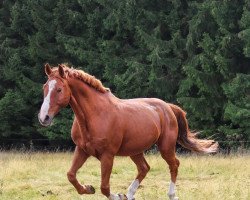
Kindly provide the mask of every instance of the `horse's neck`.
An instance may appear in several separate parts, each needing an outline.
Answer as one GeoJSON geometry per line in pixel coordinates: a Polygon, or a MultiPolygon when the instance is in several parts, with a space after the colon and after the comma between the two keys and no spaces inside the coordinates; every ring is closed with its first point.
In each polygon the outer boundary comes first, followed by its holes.
{"type": "Polygon", "coordinates": [[[72,94],[72,101],[71,99],[70,105],[76,116],[79,123],[83,126],[84,126],[84,131],[88,132],[90,127],[91,117],[96,116],[105,106],[105,102],[107,102],[107,97],[104,97],[103,93],[101,93],[92,88],[79,80],[71,80],[69,83],[71,90],[72,94]]]}
{"type": "Polygon", "coordinates": [[[89,141],[90,137],[89,137],[87,129],[88,129],[87,126],[86,120],[84,114],[79,108],[79,106],[77,102],[73,96],[71,96],[70,103],[69,103],[74,113],[76,118],[77,118],[77,122],[79,126],[80,132],[76,133],[79,134],[80,134],[82,139],[86,142],[89,141]]]}

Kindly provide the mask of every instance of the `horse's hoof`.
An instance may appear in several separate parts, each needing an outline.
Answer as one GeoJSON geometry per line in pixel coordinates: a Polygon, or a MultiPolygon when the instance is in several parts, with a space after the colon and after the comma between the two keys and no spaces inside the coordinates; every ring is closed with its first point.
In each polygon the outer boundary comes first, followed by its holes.
{"type": "Polygon", "coordinates": [[[173,194],[168,194],[170,200],[179,200],[179,198],[175,196],[174,192],[173,194]]]}
{"type": "Polygon", "coordinates": [[[95,194],[95,188],[91,185],[85,185],[86,190],[88,194],[95,194]]]}
{"type": "Polygon", "coordinates": [[[135,200],[135,199],[132,195],[128,193],[127,196],[127,200],[135,200]]]}
{"type": "Polygon", "coordinates": [[[132,196],[131,198],[131,195],[128,195],[127,198],[127,200],[134,200],[136,199],[132,196]]]}
{"type": "Polygon", "coordinates": [[[112,194],[107,198],[110,200],[128,200],[127,196],[123,194],[112,194]]]}
{"type": "Polygon", "coordinates": [[[118,194],[118,195],[120,198],[120,200],[128,200],[127,196],[124,194],[118,194]]]}

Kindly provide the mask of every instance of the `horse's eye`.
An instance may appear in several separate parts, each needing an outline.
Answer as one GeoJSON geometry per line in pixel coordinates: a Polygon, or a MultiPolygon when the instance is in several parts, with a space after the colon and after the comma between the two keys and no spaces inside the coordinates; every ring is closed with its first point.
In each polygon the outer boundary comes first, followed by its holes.
{"type": "Polygon", "coordinates": [[[57,91],[59,93],[63,90],[60,88],[58,88],[57,91]]]}

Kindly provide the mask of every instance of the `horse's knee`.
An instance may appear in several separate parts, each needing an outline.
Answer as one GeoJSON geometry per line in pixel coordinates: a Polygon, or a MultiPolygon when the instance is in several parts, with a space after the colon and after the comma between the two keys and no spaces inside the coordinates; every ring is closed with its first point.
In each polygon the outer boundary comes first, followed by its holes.
{"type": "Polygon", "coordinates": [[[67,172],[67,177],[70,183],[71,181],[71,183],[74,182],[76,179],[76,174],[72,172],[67,172]]]}
{"type": "Polygon", "coordinates": [[[178,168],[180,164],[180,162],[176,157],[176,164],[178,168]]]}
{"type": "Polygon", "coordinates": [[[179,164],[180,166],[180,161],[176,158],[175,157],[175,162],[173,162],[172,167],[174,170],[178,172],[179,164]]]}
{"type": "Polygon", "coordinates": [[[169,167],[171,174],[173,172],[174,173],[178,173],[178,169],[179,165],[176,163],[172,163],[168,165],[170,166],[169,167]]]}

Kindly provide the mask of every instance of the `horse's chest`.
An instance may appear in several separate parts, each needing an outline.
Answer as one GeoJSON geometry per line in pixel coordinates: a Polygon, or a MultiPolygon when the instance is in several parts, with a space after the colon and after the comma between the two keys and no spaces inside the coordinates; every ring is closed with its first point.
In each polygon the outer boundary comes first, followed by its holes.
{"type": "Polygon", "coordinates": [[[102,138],[96,138],[92,139],[90,141],[86,141],[78,142],[76,145],[83,149],[87,154],[98,158],[103,152],[106,149],[107,145],[107,140],[102,138]]]}

